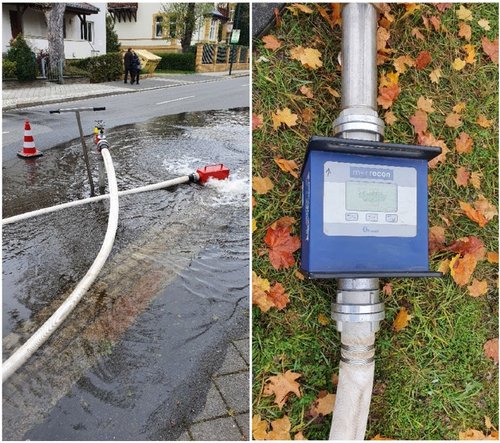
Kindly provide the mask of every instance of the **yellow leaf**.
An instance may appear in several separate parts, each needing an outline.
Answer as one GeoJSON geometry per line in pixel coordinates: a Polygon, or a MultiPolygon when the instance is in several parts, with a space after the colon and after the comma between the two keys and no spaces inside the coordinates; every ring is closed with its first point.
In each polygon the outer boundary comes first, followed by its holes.
{"type": "Polygon", "coordinates": [[[462,70],[465,67],[466,63],[465,61],[460,59],[461,58],[455,58],[454,62],[452,64],[453,69],[457,70],[458,71],[462,70]]]}
{"type": "Polygon", "coordinates": [[[330,321],[329,317],[328,317],[322,313],[321,312],[318,316],[318,321],[321,325],[325,326],[329,324],[330,322],[330,321]]]}
{"type": "Polygon", "coordinates": [[[436,111],[435,110],[432,106],[433,104],[433,100],[431,99],[426,99],[426,98],[422,96],[418,99],[417,104],[417,109],[419,109],[427,113],[431,113],[436,111]]]}
{"type": "Polygon", "coordinates": [[[489,31],[491,28],[489,24],[489,21],[485,19],[481,19],[477,22],[479,26],[487,31],[489,31]]]}
{"type": "Polygon", "coordinates": [[[488,289],[488,285],[486,280],[478,281],[477,279],[473,279],[472,283],[468,287],[469,294],[473,297],[478,297],[486,294],[488,289]]]}
{"type": "Polygon", "coordinates": [[[270,178],[268,177],[264,177],[264,178],[257,176],[253,176],[252,181],[252,187],[255,192],[260,195],[265,194],[271,190],[272,190],[274,186],[270,178]]]}
{"type": "Polygon", "coordinates": [[[481,180],[482,174],[478,172],[472,172],[471,175],[470,179],[470,183],[472,184],[475,189],[480,189],[481,184],[481,180]]]}
{"type": "Polygon", "coordinates": [[[272,421],[271,424],[272,429],[267,435],[267,440],[291,440],[290,431],[291,427],[291,423],[288,417],[285,415],[283,418],[272,421]]]}
{"type": "Polygon", "coordinates": [[[466,107],[466,106],[465,102],[460,102],[456,104],[452,109],[455,113],[461,113],[466,107]]]}
{"type": "Polygon", "coordinates": [[[290,52],[291,58],[295,60],[299,60],[305,67],[312,69],[317,69],[323,65],[322,61],[320,60],[321,54],[318,50],[311,48],[304,48],[301,46],[297,46],[299,47],[292,48],[290,52]]]}
{"type": "Polygon", "coordinates": [[[442,75],[441,70],[438,68],[434,70],[428,75],[433,83],[438,83],[440,78],[442,75]]]}
{"type": "Polygon", "coordinates": [[[463,432],[459,432],[459,440],[483,440],[487,437],[481,431],[473,429],[469,429],[463,432]]]}
{"type": "Polygon", "coordinates": [[[445,118],[445,123],[448,127],[455,128],[455,129],[459,127],[463,124],[460,118],[460,115],[455,113],[451,113],[445,118]]]}
{"type": "Polygon", "coordinates": [[[402,308],[401,308],[396,317],[393,323],[393,329],[397,332],[407,327],[412,317],[408,312],[406,308],[404,307],[402,308]]]}
{"type": "Polygon", "coordinates": [[[274,130],[278,129],[282,123],[290,127],[295,126],[297,121],[298,116],[296,114],[292,114],[290,108],[286,107],[282,110],[278,109],[277,113],[272,113],[273,127],[274,130]]]}
{"type": "Polygon", "coordinates": [[[294,272],[295,277],[301,281],[302,281],[306,278],[304,276],[300,271],[296,270],[294,272]]]}
{"type": "Polygon", "coordinates": [[[476,55],[475,46],[470,44],[467,44],[463,46],[463,48],[467,54],[465,60],[466,63],[470,64],[474,64],[475,62],[476,55]]]}
{"type": "Polygon", "coordinates": [[[260,415],[257,414],[253,416],[252,421],[252,430],[253,438],[256,440],[265,440],[267,436],[267,431],[268,425],[267,421],[262,420],[260,416],[260,415]]]}
{"type": "Polygon", "coordinates": [[[297,163],[293,160],[286,160],[281,158],[275,157],[274,158],[275,163],[279,166],[279,167],[282,171],[290,173],[293,177],[298,178],[298,172],[297,174],[298,167],[297,163]]]}
{"type": "Polygon", "coordinates": [[[450,260],[448,259],[442,260],[437,270],[445,275],[449,272],[450,268],[450,260]]]}
{"type": "Polygon", "coordinates": [[[257,224],[255,219],[253,217],[252,222],[252,233],[256,231],[255,230],[257,229],[257,224]]]}
{"type": "Polygon", "coordinates": [[[293,3],[290,8],[289,6],[288,9],[293,9],[291,8],[297,9],[307,14],[311,14],[313,11],[312,9],[307,6],[303,4],[293,3]]]}
{"type": "Polygon", "coordinates": [[[459,19],[468,21],[472,20],[472,12],[466,8],[462,5],[461,5],[457,11],[456,14],[459,19]]]}
{"type": "Polygon", "coordinates": [[[404,18],[414,13],[415,13],[415,11],[420,9],[422,6],[421,4],[413,3],[404,3],[404,4],[406,11],[402,18],[404,18]]]}
{"type": "Polygon", "coordinates": [[[415,62],[410,56],[406,55],[398,57],[394,59],[393,64],[397,72],[402,74],[402,73],[406,72],[407,68],[407,67],[411,67],[415,66],[415,62]]]}
{"type": "Polygon", "coordinates": [[[270,284],[268,280],[260,277],[252,270],[252,304],[256,305],[260,308],[262,312],[266,312],[270,309],[275,306],[272,300],[268,296],[266,292],[270,290],[270,284]]]}
{"type": "Polygon", "coordinates": [[[392,111],[387,111],[385,114],[384,119],[386,124],[390,126],[396,122],[397,121],[397,117],[395,115],[392,111]]]}

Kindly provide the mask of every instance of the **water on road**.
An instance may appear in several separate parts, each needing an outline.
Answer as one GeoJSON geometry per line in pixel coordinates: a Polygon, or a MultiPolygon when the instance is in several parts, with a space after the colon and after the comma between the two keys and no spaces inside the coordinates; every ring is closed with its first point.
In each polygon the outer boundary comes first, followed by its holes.
{"type": "MultiPolygon", "coordinates": [[[[248,109],[161,116],[145,123],[110,129],[107,133],[120,190],[158,182],[189,173],[206,164],[223,163],[231,169],[230,181],[180,185],[174,188],[120,198],[119,228],[112,254],[97,280],[72,314],[41,349],[3,385],[3,440],[148,440],[175,439],[204,404],[210,376],[222,362],[228,341],[248,336],[248,226],[249,220],[248,109]]],[[[86,272],[97,254],[106,230],[109,202],[101,201],[4,226],[3,234],[3,345],[4,359],[11,355],[59,306],[86,272]]],[[[3,163],[3,217],[86,197],[90,191],[79,140],[46,151],[44,157],[34,160],[15,159],[3,163]]],[[[97,158],[91,154],[95,184],[97,180],[97,158]]]]}

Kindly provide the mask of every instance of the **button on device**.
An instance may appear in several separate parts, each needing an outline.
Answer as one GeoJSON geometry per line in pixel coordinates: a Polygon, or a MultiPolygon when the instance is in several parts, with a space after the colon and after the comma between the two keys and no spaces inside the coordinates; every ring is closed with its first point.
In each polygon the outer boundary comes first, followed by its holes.
{"type": "Polygon", "coordinates": [[[371,213],[367,213],[366,216],[366,221],[375,222],[379,221],[378,220],[378,214],[371,213]]]}
{"type": "Polygon", "coordinates": [[[358,221],[358,213],[346,213],[345,216],[346,221],[358,221]]]}
{"type": "Polygon", "coordinates": [[[386,220],[386,222],[392,223],[396,223],[398,220],[398,216],[395,214],[386,214],[385,218],[386,220]]]}

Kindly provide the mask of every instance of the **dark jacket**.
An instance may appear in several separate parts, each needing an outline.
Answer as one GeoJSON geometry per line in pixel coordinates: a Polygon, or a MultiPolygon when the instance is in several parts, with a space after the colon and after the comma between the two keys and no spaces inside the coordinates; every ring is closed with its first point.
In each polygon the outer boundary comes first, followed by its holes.
{"type": "Polygon", "coordinates": [[[141,68],[141,63],[139,57],[135,54],[134,53],[132,57],[131,68],[133,70],[137,70],[138,72],[141,68]]]}
{"type": "Polygon", "coordinates": [[[126,69],[131,69],[132,67],[132,62],[133,54],[131,51],[127,51],[124,56],[124,65],[126,69]]]}

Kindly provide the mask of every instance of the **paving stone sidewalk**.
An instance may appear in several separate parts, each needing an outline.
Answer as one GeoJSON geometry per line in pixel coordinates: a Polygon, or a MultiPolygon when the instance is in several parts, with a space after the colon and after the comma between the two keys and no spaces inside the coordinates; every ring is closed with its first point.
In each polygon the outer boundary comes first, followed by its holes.
{"type": "MultiPolygon", "coordinates": [[[[173,87],[194,83],[219,81],[229,77],[227,72],[220,73],[194,74],[159,74],[152,77],[141,79],[139,85],[124,84],[123,80],[94,84],[87,83],[65,84],[61,85],[48,82],[37,82],[37,85],[2,90],[2,111],[13,109],[56,103],[88,98],[92,98],[113,95],[173,87]]],[[[249,76],[248,71],[235,71],[231,77],[249,76]]]]}
{"type": "Polygon", "coordinates": [[[225,359],[221,367],[212,377],[205,405],[201,411],[186,431],[182,433],[178,439],[180,441],[208,441],[212,440],[225,441],[236,441],[249,440],[249,344],[248,337],[230,342],[225,359]]]}

